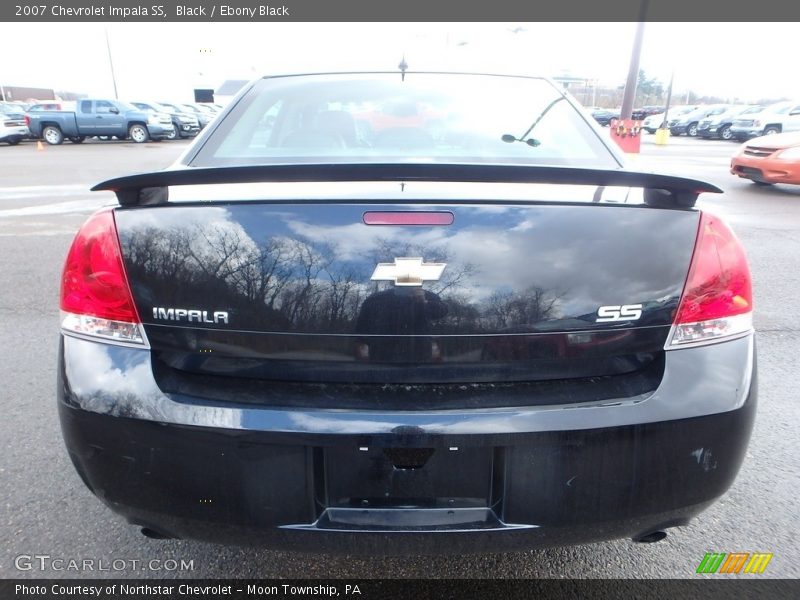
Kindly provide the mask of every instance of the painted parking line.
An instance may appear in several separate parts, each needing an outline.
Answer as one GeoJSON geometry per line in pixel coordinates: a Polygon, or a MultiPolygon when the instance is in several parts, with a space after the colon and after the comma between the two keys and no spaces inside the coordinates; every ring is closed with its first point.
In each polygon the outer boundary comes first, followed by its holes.
{"type": "Polygon", "coordinates": [[[72,184],[70,185],[25,186],[0,187],[0,201],[5,200],[12,200],[32,198],[42,198],[65,197],[80,195],[87,196],[92,193],[89,191],[93,184],[72,184]]]}
{"type": "Polygon", "coordinates": [[[79,184],[24,186],[16,186],[0,187],[0,218],[20,217],[92,212],[107,204],[114,202],[114,195],[109,192],[90,192],[92,184],[88,183],[79,184]]]}

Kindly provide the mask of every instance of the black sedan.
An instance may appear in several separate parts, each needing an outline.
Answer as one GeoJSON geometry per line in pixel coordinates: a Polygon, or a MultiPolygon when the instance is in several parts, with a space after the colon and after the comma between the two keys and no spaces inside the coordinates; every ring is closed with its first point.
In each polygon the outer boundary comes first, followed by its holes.
{"type": "Polygon", "coordinates": [[[328,552],[397,554],[503,550],[621,538],[650,543],[695,517],[729,489],[745,456],[757,398],[750,273],[740,243],[723,220],[694,206],[698,193],[721,191],[698,180],[628,171],[613,144],[593,128],[568,94],[545,78],[406,72],[267,77],[250,84],[169,170],[122,177],[95,186],[115,192],[120,205],[94,214],[80,229],[67,256],[62,278],[58,408],[68,453],[85,484],[110,508],[154,538],[187,538],[328,552]],[[602,190],[628,187],[624,202],[602,190]]]}
{"type": "Polygon", "coordinates": [[[593,118],[602,126],[609,126],[612,120],[620,118],[620,111],[616,109],[593,108],[590,111],[593,118]]]}
{"type": "Polygon", "coordinates": [[[632,119],[640,121],[650,116],[666,112],[664,106],[645,106],[640,108],[632,110],[632,119]]]}

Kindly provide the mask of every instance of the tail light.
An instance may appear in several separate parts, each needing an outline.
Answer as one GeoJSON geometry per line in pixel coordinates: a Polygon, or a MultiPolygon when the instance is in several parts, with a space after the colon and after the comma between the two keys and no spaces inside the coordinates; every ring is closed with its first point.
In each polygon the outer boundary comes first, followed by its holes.
{"type": "Polygon", "coordinates": [[[683,294],[675,317],[673,330],[667,345],[673,348],[689,344],[693,345],[718,341],[744,335],[752,331],[752,314],[753,302],[751,277],[742,245],[726,224],[718,217],[702,212],[695,248],[683,294]]]}
{"type": "Polygon", "coordinates": [[[24,119],[26,126],[30,126],[30,118],[28,114],[24,115],[24,119]]]}
{"type": "Polygon", "coordinates": [[[123,263],[112,210],[106,210],[93,214],[79,230],[68,253],[63,270],[61,285],[60,306],[63,314],[62,329],[68,332],[129,343],[144,344],[144,338],[139,317],[133,302],[123,263]]]}

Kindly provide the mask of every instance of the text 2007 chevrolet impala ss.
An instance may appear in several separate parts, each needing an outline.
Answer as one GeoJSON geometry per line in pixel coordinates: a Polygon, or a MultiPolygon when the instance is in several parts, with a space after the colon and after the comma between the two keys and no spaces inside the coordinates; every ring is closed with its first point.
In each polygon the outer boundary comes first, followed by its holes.
{"type": "Polygon", "coordinates": [[[720,190],[696,180],[628,171],[597,125],[558,86],[539,78],[434,73],[400,72],[268,77],[250,84],[169,170],[114,179],[94,188],[115,191],[120,205],[92,215],[76,235],[63,271],[58,407],[68,452],[83,481],[105,504],[150,535],[330,552],[415,553],[487,551],[625,538],[654,542],[703,511],[730,487],[743,460],[754,418],[756,387],[751,280],[742,246],[723,220],[693,207],[699,193],[720,190]]]}

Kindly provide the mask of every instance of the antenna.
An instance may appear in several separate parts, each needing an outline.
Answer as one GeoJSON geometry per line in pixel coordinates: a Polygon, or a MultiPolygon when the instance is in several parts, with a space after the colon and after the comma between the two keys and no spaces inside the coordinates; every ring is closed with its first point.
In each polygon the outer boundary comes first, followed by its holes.
{"type": "Polygon", "coordinates": [[[404,54],[403,56],[400,63],[399,63],[398,67],[401,71],[401,81],[404,81],[406,70],[408,69],[408,65],[406,62],[404,54]]]}

